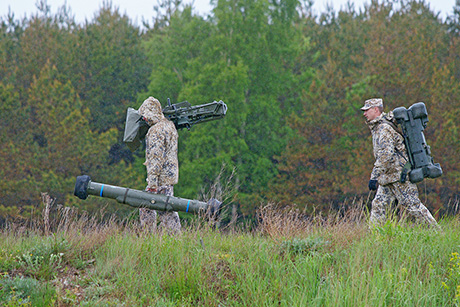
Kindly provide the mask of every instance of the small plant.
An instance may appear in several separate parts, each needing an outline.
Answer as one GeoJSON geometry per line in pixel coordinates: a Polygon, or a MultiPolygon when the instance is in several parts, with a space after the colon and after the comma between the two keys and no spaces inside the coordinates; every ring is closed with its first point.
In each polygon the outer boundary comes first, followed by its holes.
{"type": "Polygon", "coordinates": [[[16,260],[20,268],[24,270],[26,274],[45,280],[49,280],[53,278],[57,269],[61,268],[66,250],[67,251],[69,244],[64,240],[58,241],[54,239],[54,240],[47,241],[33,248],[29,251],[21,254],[20,256],[16,256],[16,260]]]}
{"type": "Polygon", "coordinates": [[[306,255],[313,255],[317,253],[320,249],[329,244],[329,242],[320,237],[315,238],[298,239],[296,238],[286,241],[282,241],[280,245],[281,252],[282,254],[287,253],[295,255],[301,254],[306,255]]]}
{"type": "Polygon", "coordinates": [[[14,264],[15,260],[13,254],[12,254],[7,251],[2,249],[0,252],[0,275],[1,273],[2,272],[6,272],[10,270],[14,267],[14,264]]]}
{"type": "Polygon", "coordinates": [[[452,252],[449,260],[446,279],[442,283],[443,288],[453,295],[453,299],[456,305],[456,306],[460,306],[460,256],[458,252],[452,252]]]}
{"type": "Polygon", "coordinates": [[[0,280],[0,302],[4,302],[6,305],[1,306],[32,306],[31,297],[35,296],[41,287],[39,281],[32,278],[28,278],[20,277],[12,278],[7,274],[3,274],[0,280]]]}
{"type": "Polygon", "coordinates": [[[403,230],[402,226],[393,218],[389,218],[383,225],[377,226],[377,225],[372,228],[373,231],[382,238],[390,239],[393,238],[403,230]]]}

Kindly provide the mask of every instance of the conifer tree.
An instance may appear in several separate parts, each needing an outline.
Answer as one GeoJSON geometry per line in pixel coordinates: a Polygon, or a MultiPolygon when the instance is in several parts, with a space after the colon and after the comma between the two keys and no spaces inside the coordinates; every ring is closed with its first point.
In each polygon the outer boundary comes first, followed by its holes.
{"type": "Polygon", "coordinates": [[[33,140],[22,149],[22,156],[15,159],[27,158],[27,166],[22,175],[27,178],[25,191],[20,197],[37,201],[41,192],[48,192],[62,202],[67,195],[72,195],[76,176],[85,173],[91,173],[97,178],[98,170],[103,168],[108,158],[108,151],[116,136],[116,129],[114,128],[104,133],[95,133],[90,130],[89,119],[90,114],[88,108],[83,107],[81,102],[70,82],[62,83],[57,78],[58,72],[56,67],[45,65],[39,77],[34,79],[28,92],[27,103],[21,108],[30,111],[28,125],[33,140]]]}

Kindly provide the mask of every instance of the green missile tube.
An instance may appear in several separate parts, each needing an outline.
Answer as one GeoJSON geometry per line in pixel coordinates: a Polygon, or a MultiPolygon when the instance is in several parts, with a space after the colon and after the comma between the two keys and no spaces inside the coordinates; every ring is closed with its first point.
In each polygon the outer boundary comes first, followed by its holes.
{"type": "Polygon", "coordinates": [[[220,214],[221,202],[215,199],[210,199],[207,203],[196,200],[192,200],[171,196],[150,193],[143,191],[111,185],[94,182],[92,182],[90,177],[86,175],[82,175],[77,177],[75,186],[74,195],[81,199],[86,199],[90,195],[114,199],[120,203],[139,208],[147,208],[162,211],[178,211],[196,214],[201,213],[205,213],[210,216],[214,216],[220,214]]]}

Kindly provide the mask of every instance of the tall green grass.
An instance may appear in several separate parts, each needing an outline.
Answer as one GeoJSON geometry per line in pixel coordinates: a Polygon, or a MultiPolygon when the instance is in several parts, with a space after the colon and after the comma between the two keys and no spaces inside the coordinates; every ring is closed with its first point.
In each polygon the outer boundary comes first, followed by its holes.
{"type": "Polygon", "coordinates": [[[245,231],[237,228],[218,230],[203,222],[187,226],[180,235],[174,236],[159,232],[147,232],[138,228],[136,223],[125,223],[113,219],[103,223],[85,216],[75,215],[65,223],[54,223],[55,227],[46,226],[38,222],[28,228],[11,222],[0,231],[0,305],[11,306],[460,306],[460,223],[457,217],[441,221],[442,232],[393,218],[384,225],[369,230],[366,217],[358,207],[341,215],[305,217],[299,211],[268,206],[259,209],[260,224],[254,231],[245,231]]]}

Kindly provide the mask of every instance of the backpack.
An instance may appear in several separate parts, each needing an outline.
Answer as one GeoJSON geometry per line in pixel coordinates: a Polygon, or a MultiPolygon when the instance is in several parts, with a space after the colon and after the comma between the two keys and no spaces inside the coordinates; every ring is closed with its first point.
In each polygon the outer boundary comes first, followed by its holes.
{"type": "Polygon", "coordinates": [[[132,108],[130,106],[127,111],[125,127],[123,140],[131,151],[135,151],[141,144],[144,139],[149,129],[149,125],[144,121],[142,117],[138,112],[139,111],[132,108]]]}
{"type": "MultiPolygon", "coordinates": [[[[425,104],[422,101],[414,104],[407,109],[404,107],[399,107],[393,110],[394,117],[402,131],[400,132],[404,139],[410,164],[410,170],[408,171],[409,179],[412,183],[420,182],[425,178],[436,178],[442,175],[442,169],[439,163],[434,163],[433,159],[431,155],[431,150],[429,145],[427,145],[423,131],[426,127],[428,120],[428,115],[425,104]]],[[[401,182],[405,181],[402,173],[401,182]]],[[[406,167],[402,172],[407,171],[406,167]]],[[[387,120],[389,122],[393,124],[392,122],[387,120]]],[[[397,131],[400,129],[394,129],[397,131]]]]}

